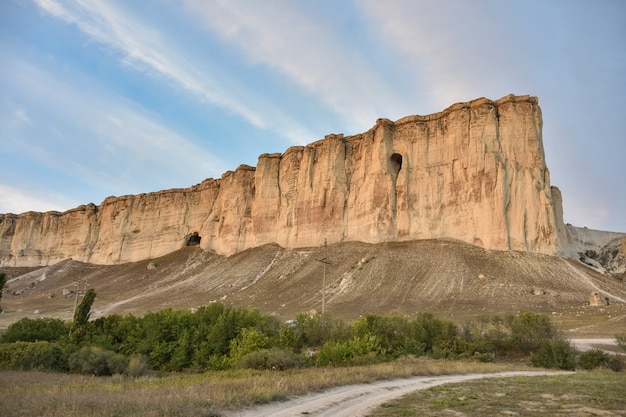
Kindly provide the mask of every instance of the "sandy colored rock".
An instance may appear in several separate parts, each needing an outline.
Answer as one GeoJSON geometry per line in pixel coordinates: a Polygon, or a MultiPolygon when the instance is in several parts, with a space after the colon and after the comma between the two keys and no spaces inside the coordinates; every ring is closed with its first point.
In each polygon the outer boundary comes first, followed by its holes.
{"type": "Polygon", "coordinates": [[[542,119],[537,97],[511,95],[496,101],[482,99],[456,104],[438,114],[406,117],[394,122],[380,118],[368,132],[348,137],[335,133],[309,145],[289,148],[284,154],[261,154],[257,167],[243,165],[217,179],[208,179],[192,187],[145,194],[106,198],[99,207],[91,204],[64,212],[9,214],[0,215],[0,266],[29,266],[53,264],[66,258],[98,264],[114,264],[158,257],[184,247],[190,235],[198,233],[200,248],[227,255],[268,243],[276,243],[287,248],[316,246],[324,242],[360,241],[371,243],[439,238],[453,238],[488,249],[527,251],[546,254],[560,254],[567,232],[563,224],[560,192],[551,186],[542,143],[542,119]]]}
{"type": "Polygon", "coordinates": [[[599,307],[608,305],[608,300],[605,296],[595,291],[591,293],[589,301],[591,307],[592,306],[599,307]]]}

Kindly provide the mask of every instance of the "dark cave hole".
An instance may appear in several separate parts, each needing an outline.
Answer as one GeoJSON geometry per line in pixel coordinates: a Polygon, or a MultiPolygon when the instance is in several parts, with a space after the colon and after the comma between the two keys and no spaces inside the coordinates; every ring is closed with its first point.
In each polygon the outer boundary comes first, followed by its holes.
{"type": "Polygon", "coordinates": [[[196,246],[200,244],[201,238],[196,231],[188,237],[186,245],[189,246],[196,246]]]}
{"type": "Polygon", "coordinates": [[[402,155],[398,154],[399,153],[395,153],[391,155],[390,159],[392,171],[392,173],[397,175],[401,169],[402,165],[402,155]]]}

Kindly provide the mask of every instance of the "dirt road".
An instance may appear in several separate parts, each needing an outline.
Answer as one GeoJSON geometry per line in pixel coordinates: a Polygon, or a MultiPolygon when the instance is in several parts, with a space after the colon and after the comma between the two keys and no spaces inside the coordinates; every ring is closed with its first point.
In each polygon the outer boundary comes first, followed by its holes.
{"type": "Polygon", "coordinates": [[[616,352],[617,348],[617,344],[615,338],[611,339],[606,338],[602,339],[594,338],[589,338],[585,339],[570,339],[570,341],[579,351],[585,352],[592,349],[599,348],[604,351],[611,354],[616,353],[623,354],[623,352],[616,352]],[[602,347],[616,347],[613,351],[602,347]]]}
{"type": "Polygon", "coordinates": [[[389,380],[366,384],[343,386],[296,398],[285,402],[275,403],[239,411],[231,414],[232,417],[288,417],[299,416],[352,417],[365,416],[380,404],[413,392],[448,383],[454,383],[484,378],[520,376],[535,376],[556,374],[565,372],[533,371],[509,371],[511,372],[487,373],[461,375],[422,377],[389,380]]]}

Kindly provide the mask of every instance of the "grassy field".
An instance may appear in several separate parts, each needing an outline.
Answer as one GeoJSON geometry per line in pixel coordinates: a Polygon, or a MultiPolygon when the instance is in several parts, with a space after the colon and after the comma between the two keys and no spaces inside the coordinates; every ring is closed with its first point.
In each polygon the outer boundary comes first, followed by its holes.
{"type": "Polygon", "coordinates": [[[592,372],[579,372],[575,374],[537,377],[524,377],[484,379],[460,384],[449,384],[414,393],[395,401],[384,404],[368,417],[423,416],[427,417],[448,416],[520,416],[531,417],[538,416],[626,416],[626,372],[617,373],[610,371],[594,371],[592,372]]]}
{"type": "Polygon", "coordinates": [[[117,376],[109,377],[93,377],[77,375],[34,372],[0,372],[0,410],[4,417],[28,416],[91,417],[135,416],[148,417],[219,416],[228,410],[285,399],[313,391],[318,391],[328,387],[400,377],[424,375],[440,375],[527,369],[521,365],[452,361],[441,361],[417,359],[406,359],[395,362],[361,367],[304,369],[280,372],[243,370],[237,371],[211,372],[204,374],[177,374],[128,379],[117,376]]]}

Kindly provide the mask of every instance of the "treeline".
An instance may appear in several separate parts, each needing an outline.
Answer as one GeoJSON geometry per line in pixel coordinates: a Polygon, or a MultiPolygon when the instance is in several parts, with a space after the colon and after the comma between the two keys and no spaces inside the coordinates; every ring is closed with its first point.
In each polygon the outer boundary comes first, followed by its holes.
{"type": "Polygon", "coordinates": [[[523,311],[518,314],[490,317],[485,316],[458,326],[449,320],[438,318],[429,313],[421,313],[415,317],[367,315],[349,324],[326,314],[302,314],[292,321],[282,322],[273,316],[260,314],[257,310],[231,307],[216,303],[191,311],[164,310],[147,314],[143,317],[112,315],[89,321],[88,307],[82,303],[72,323],[50,318],[31,319],[25,318],[11,325],[0,337],[0,369],[63,371],[100,375],[123,374],[136,376],[155,371],[201,371],[239,368],[282,369],[311,366],[344,366],[375,363],[409,355],[446,359],[469,359],[488,361],[506,358],[527,358],[533,366],[573,370],[582,363],[586,367],[604,366],[618,369],[622,366],[619,360],[600,351],[582,356],[559,334],[546,315],[523,311]]]}

